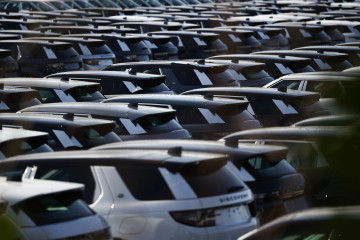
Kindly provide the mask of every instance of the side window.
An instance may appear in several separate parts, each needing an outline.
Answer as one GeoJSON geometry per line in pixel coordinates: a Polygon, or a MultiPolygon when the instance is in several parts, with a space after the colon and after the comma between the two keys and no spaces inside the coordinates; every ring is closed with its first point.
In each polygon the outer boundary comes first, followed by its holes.
{"type": "Polygon", "coordinates": [[[73,166],[69,167],[63,166],[56,167],[58,166],[48,167],[47,166],[41,167],[39,166],[36,172],[35,178],[39,179],[43,179],[61,181],[67,181],[71,182],[82,183],[85,185],[85,189],[83,193],[83,199],[89,204],[93,202],[95,189],[95,182],[90,166],[73,166]]]}
{"type": "Polygon", "coordinates": [[[337,82],[319,81],[309,81],[307,82],[306,91],[309,91],[316,92],[320,93],[322,99],[323,98],[336,98],[341,96],[341,94],[342,90],[340,86],[337,82]]]}
{"type": "Polygon", "coordinates": [[[300,80],[298,81],[291,81],[283,80],[279,82],[278,82],[271,86],[271,88],[275,88],[286,87],[287,89],[298,90],[299,90],[300,85],[301,81],[300,80]]]}

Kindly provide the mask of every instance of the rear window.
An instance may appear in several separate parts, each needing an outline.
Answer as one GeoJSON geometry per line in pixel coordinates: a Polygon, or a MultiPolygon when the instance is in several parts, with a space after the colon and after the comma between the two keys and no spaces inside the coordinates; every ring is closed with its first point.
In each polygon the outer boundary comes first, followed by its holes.
{"type": "Polygon", "coordinates": [[[0,158],[2,158],[14,156],[22,154],[28,154],[42,152],[50,152],[53,150],[46,144],[45,143],[46,139],[40,138],[32,138],[28,140],[17,140],[9,141],[5,143],[1,146],[1,154],[4,156],[0,156],[0,158]]]}
{"type": "Polygon", "coordinates": [[[275,88],[286,87],[287,89],[298,90],[299,90],[299,88],[301,81],[299,80],[292,81],[290,80],[288,81],[280,81],[272,85],[271,88],[275,88]]]}
{"type": "Polygon", "coordinates": [[[46,225],[60,222],[69,221],[89,216],[94,215],[94,212],[79,198],[80,196],[78,192],[66,192],[58,194],[44,195],[24,201],[20,203],[13,206],[15,212],[23,211],[27,215],[38,225],[46,225]]]}
{"type": "Polygon", "coordinates": [[[338,82],[320,81],[309,81],[307,82],[306,91],[316,92],[320,93],[322,99],[323,98],[336,98],[340,97],[342,93],[342,89],[338,82]]]}
{"type": "Polygon", "coordinates": [[[212,171],[200,171],[203,173],[199,173],[199,171],[194,171],[194,167],[187,169],[185,169],[180,172],[183,177],[191,187],[195,193],[199,197],[209,197],[219,195],[228,194],[237,191],[242,190],[244,187],[242,182],[239,178],[228,165],[227,165],[212,171]]]}
{"type": "Polygon", "coordinates": [[[147,132],[168,132],[170,131],[182,129],[181,125],[175,120],[174,115],[170,114],[165,114],[163,115],[157,115],[147,116],[138,121],[138,124],[147,132]]]}
{"type": "Polygon", "coordinates": [[[201,72],[197,70],[194,71],[193,69],[174,69],[172,71],[180,83],[185,86],[199,86],[206,85],[210,86],[213,85],[213,84],[207,75],[203,72],[201,72]]]}
{"type": "Polygon", "coordinates": [[[139,200],[147,201],[156,200],[170,200],[175,199],[163,177],[158,169],[154,167],[138,166],[129,166],[125,167],[118,167],[116,168],[121,177],[127,186],[129,190],[134,197],[139,200]]]}
{"type": "Polygon", "coordinates": [[[97,88],[87,87],[77,87],[76,88],[72,88],[69,92],[70,94],[76,101],[81,102],[93,101],[102,100],[106,98],[99,92],[97,88]]]}

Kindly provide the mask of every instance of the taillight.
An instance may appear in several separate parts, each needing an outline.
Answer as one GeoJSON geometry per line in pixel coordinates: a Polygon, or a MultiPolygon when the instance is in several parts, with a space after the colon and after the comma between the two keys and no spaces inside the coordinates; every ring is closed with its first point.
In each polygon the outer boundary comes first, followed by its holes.
{"type": "Polygon", "coordinates": [[[174,220],[183,224],[191,226],[200,227],[206,227],[215,226],[215,213],[214,209],[201,209],[203,210],[182,211],[170,212],[170,214],[174,220]]]}

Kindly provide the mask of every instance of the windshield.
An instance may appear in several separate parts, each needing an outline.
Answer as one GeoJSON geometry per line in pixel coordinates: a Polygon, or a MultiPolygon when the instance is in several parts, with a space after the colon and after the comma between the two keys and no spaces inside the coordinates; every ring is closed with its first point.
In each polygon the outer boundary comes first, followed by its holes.
{"type": "Polygon", "coordinates": [[[162,115],[153,115],[144,117],[139,120],[138,123],[143,129],[150,133],[153,132],[168,132],[176,130],[182,129],[182,126],[175,120],[174,115],[170,114],[164,114],[162,115]]]}
{"type": "Polygon", "coordinates": [[[94,215],[94,213],[87,205],[84,201],[80,199],[81,195],[79,192],[62,192],[64,193],[54,194],[42,195],[22,202],[13,206],[14,211],[17,212],[22,211],[34,221],[36,225],[44,225],[73,220],[94,215]]]}
{"type": "Polygon", "coordinates": [[[9,141],[5,143],[1,146],[0,159],[4,158],[23,154],[27,154],[43,152],[52,152],[53,150],[45,143],[46,139],[42,138],[30,138],[32,139],[24,140],[15,140],[9,141]]]}

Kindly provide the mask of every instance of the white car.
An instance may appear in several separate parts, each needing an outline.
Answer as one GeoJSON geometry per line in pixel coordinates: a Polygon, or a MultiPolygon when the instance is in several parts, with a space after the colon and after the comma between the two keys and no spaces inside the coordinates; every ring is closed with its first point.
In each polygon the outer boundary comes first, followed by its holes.
{"type": "Polygon", "coordinates": [[[76,239],[89,240],[87,239],[108,240],[112,239],[109,226],[105,219],[101,216],[97,214],[81,199],[81,195],[84,188],[83,184],[63,182],[57,182],[46,180],[33,180],[25,179],[21,182],[7,181],[6,178],[0,178],[0,239],[5,240],[16,239],[27,240],[76,239]]]}
{"type": "Polygon", "coordinates": [[[28,166],[25,176],[37,178],[85,183],[84,198],[96,212],[104,216],[110,225],[114,239],[140,240],[149,239],[180,239],[204,239],[208,240],[217,239],[235,239],[258,226],[258,219],[255,212],[253,193],[241,179],[238,170],[232,163],[227,161],[227,156],[223,155],[188,152],[182,151],[180,147],[168,150],[97,150],[57,152],[53,154],[32,154],[0,160],[0,176],[14,172],[21,172],[28,166]]]}

